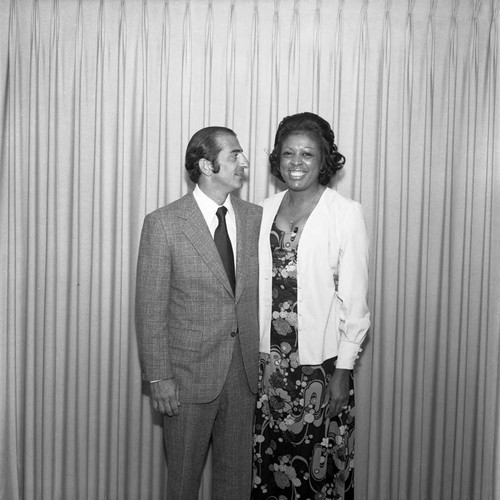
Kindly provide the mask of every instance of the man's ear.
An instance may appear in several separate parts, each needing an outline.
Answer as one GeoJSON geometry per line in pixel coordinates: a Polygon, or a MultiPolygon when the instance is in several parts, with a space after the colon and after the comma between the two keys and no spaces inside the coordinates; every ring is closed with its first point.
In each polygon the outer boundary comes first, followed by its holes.
{"type": "Polygon", "coordinates": [[[213,166],[212,162],[204,158],[203,158],[198,161],[198,163],[199,167],[202,174],[206,176],[211,176],[213,173],[213,166]]]}

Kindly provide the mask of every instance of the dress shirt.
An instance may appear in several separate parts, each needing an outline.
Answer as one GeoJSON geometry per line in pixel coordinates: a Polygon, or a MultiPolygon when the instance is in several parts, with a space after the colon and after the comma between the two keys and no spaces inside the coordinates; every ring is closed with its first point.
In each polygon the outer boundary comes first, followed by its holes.
{"type": "MultiPolygon", "coordinates": [[[[360,204],[344,197],[327,187],[308,219],[302,231],[297,252],[297,321],[299,362],[304,365],[317,365],[330,358],[337,357],[337,368],[352,369],[370,324],[370,317],[366,299],[368,288],[368,240],[360,204]]],[[[270,244],[270,230],[286,190],[267,199],[261,204],[264,208],[259,241],[259,296],[260,352],[270,353],[270,341],[272,293],[272,276],[273,268],[270,244]]]]}
{"type": "MultiPolygon", "coordinates": [[[[220,205],[219,205],[202,191],[198,184],[197,184],[193,192],[193,195],[201,211],[213,238],[216,229],[218,225],[218,219],[216,213],[220,205]]],[[[222,206],[227,207],[226,220],[226,226],[233,250],[234,258],[234,264],[236,269],[236,246],[237,242],[236,237],[236,221],[234,209],[232,205],[230,195],[228,195],[222,206]]]]}

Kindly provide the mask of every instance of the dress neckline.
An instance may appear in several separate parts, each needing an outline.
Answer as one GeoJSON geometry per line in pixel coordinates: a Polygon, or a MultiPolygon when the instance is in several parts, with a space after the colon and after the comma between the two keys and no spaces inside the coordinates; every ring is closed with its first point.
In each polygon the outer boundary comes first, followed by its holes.
{"type": "Polygon", "coordinates": [[[276,223],[276,219],[274,219],[272,224],[271,233],[276,233],[277,239],[278,247],[287,251],[291,251],[296,252],[298,248],[299,240],[294,237],[294,233],[290,231],[286,231],[279,228],[276,223]]]}

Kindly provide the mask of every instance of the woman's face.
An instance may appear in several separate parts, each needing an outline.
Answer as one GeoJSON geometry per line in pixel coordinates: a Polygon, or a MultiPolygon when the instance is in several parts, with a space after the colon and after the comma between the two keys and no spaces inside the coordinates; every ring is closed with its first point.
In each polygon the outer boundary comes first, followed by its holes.
{"type": "Polygon", "coordinates": [[[321,148],[316,138],[306,133],[298,132],[290,135],[285,138],[282,144],[280,159],[280,173],[288,188],[295,191],[305,191],[310,190],[316,192],[319,182],[318,178],[320,169],[323,161],[321,148]]]}

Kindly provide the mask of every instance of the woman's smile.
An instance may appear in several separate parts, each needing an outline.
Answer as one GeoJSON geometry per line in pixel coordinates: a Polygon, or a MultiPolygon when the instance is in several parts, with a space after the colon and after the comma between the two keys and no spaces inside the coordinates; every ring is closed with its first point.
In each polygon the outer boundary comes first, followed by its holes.
{"type": "Polygon", "coordinates": [[[290,170],[289,173],[289,177],[293,180],[299,180],[303,178],[306,174],[307,173],[302,170],[290,170]]]}

